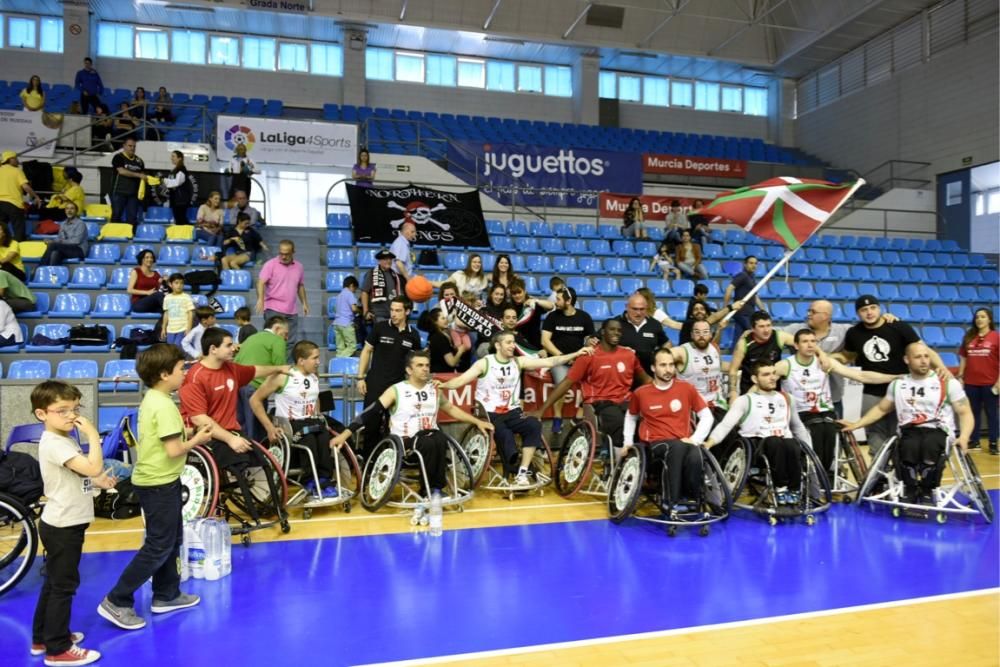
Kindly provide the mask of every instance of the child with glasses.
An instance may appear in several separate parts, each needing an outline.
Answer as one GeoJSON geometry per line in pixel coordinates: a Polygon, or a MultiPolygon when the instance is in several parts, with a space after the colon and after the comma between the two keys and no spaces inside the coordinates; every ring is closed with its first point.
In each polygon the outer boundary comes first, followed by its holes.
{"type": "Polygon", "coordinates": [[[70,631],[70,618],[72,601],[80,582],[79,567],[85,531],[94,518],[93,488],[113,488],[116,479],[103,472],[102,441],[97,429],[80,411],[81,393],[76,387],[60,381],[50,380],[35,386],[30,398],[33,415],[46,426],[38,445],[38,457],[47,501],[42,511],[39,532],[46,554],[46,565],[43,571],[44,580],[33,619],[31,654],[38,655],[45,653],[45,665],[83,665],[99,660],[100,652],[79,647],[84,633],[70,631]],[[86,439],[90,449],[84,454],[79,443],[70,436],[75,428],[86,439]]]}

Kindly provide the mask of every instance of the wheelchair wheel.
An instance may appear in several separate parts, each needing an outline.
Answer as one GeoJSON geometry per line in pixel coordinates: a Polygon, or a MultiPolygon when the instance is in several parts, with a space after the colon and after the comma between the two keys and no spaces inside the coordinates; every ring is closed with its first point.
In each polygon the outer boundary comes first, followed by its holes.
{"type": "Polygon", "coordinates": [[[557,492],[562,496],[568,498],[576,494],[588,480],[596,453],[597,435],[595,428],[589,421],[582,421],[571,428],[563,441],[555,471],[555,477],[557,492]]]}
{"type": "Polygon", "coordinates": [[[743,438],[738,438],[734,444],[729,456],[721,466],[722,472],[730,491],[732,499],[736,500],[741,496],[746,485],[751,465],[752,449],[749,442],[743,438]]]}
{"type": "MultiPolygon", "coordinates": [[[[359,496],[361,492],[362,476],[356,457],[351,447],[346,444],[334,452],[334,459],[336,467],[334,475],[339,475],[338,488],[341,494],[349,493],[352,498],[359,496]]],[[[344,503],[345,511],[349,512],[351,507],[350,500],[344,503]]]]}
{"type": "Polygon", "coordinates": [[[16,499],[8,495],[0,494],[0,596],[15,586],[30,570],[37,553],[39,541],[36,524],[30,511],[16,499]]]}
{"type": "Polygon", "coordinates": [[[492,437],[484,434],[475,425],[469,425],[462,433],[459,443],[471,465],[473,483],[473,487],[478,487],[490,466],[495,452],[495,444],[492,437]]]}
{"type": "Polygon", "coordinates": [[[530,468],[539,480],[545,482],[546,484],[552,480],[556,466],[556,460],[544,436],[542,439],[542,446],[536,449],[530,464],[530,468]]]}
{"type": "Polygon", "coordinates": [[[842,449],[846,455],[848,464],[856,483],[861,484],[865,479],[868,473],[868,464],[852,432],[842,432],[838,435],[841,439],[842,449]]]}
{"type": "Polygon", "coordinates": [[[808,497],[813,504],[820,505],[829,505],[832,501],[832,493],[828,477],[817,454],[807,444],[797,440],[805,456],[805,465],[803,469],[803,481],[804,487],[808,492],[808,497]]]}
{"type": "Polygon", "coordinates": [[[723,469],[713,455],[704,448],[700,447],[702,455],[704,480],[702,493],[704,502],[709,505],[714,513],[728,513],[732,510],[733,496],[723,469]]]}
{"type": "Polygon", "coordinates": [[[366,461],[361,484],[361,503],[366,510],[374,512],[381,508],[390,498],[392,492],[398,483],[402,467],[403,455],[403,449],[402,442],[395,436],[390,435],[377,443],[366,461]]]}
{"type": "Polygon", "coordinates": [[[182,517],[185,522],[201,517],[208,517],[214,514],[218,503],[219,489],[219,474],[215,461],[209,452],[202,447],[198,446],[191,449],[188,453],[185,466],[182,471],[180,479],[182,487],[182,517]]]}
{"type": "Polygon", "coordinates": [[[994,517],[994,508],[990,497],[983,484],[981,476],[972,456],[960,449],[959,454],[960,464],[966,477],[966,482],[971,500],[987,522],[992,524],[994,517]]]}
{"type": "Polygon", "coordinates": [[[627,452],[615,469],[608,495],[608,506],[610,518],[614,523],[619,524],[633,514],[640,498],[646,474],[646,452],[643,446],[633,446],[627,452]]]}
{"type": "Polygon", "coordinates": [[[267,441],[266,448],[277,463],[283,474],[287,477],[291,462],[291,447],[286,434],[282,431],[281,438],[276,442],[267,441]]]}
{"type": "Polygon", "coordinates": [[[449,471],[447,476],[448,494],[451,498],[458,498],[463,495],[470,495],[474,492],[475,482],[472,464],[463,447],[453,438],[445,434],[449,447],[448,455],[449,471]]]}
{"type": "Polygon", "coordinates": [[[864,482],[858,492],[856,503],[860,504],[864,498],[885,484],[894,476],[892,452],[897,445],[897,437],[893,436],[884,443],[876,458],[872,461],[864,482]]]}
{"type": "MultiPolygon", "coordinates": [[[[257,516],[266,517],[281,516],[288,500],[287,480],[284,475],[281,465],[271,452],[258,443],[252,441],[252,446],[263,459],[264,465],[252,465],[245,470],[257,516]],[[272,482],[280,498],[272,498],[270,487],[267,479],[271,475],[272,482]]],[[[246,501],[237,484],[233,483],[233,492],[227,495],[228,501],[239,511],[247,515],[253,516],[253,512],[246,505],[246,501]]]]}

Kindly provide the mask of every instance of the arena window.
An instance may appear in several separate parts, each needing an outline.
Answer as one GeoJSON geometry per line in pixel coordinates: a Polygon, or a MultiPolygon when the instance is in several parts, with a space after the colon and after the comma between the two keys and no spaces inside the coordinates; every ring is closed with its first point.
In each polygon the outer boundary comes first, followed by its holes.
{"type": "Polygon", "coordinates": [[[743,112],[743,107],[742,88],[734,86],[722,86],[722,98],[721,105],[722,111],[735,112],[743,112]]]}
{"type": "Polygon", "coordinates": [[[301,72],[305,73],[309,71],[308,54],[307,45],[302,43],[280,42],[278,46],[278,70],[285,71],[301,72]]]}
{"type": "Polygon", "coordinates": [[[639,76],[618,75],[618,97],[621,101],[634,102],[639,102],[641,99],[641,80],[639,76]]]}
{"type": "Polygon", "coordinates": [[[668,80],[660,77],[643,77],[643,104],[653,106],[669,106],[669,84],[668,80]]]}
{"type": "Polygon", "coordinates": [[[542,68],[538,66],[522,65],[518,65],[518,92],[523,92],[540,93],[543,91],[542,84],[542,68]]]}
{"type": "Polygon", "coordinates": [[[273,71],[275,70],[275,60],[276,40],[271,38],[249,37],[243,37],[243,68],[273,71]]]}
{"type": "Polygon", "coordinates": [[[690,81],[671,80],[671,98],[670,102],[672,106],[681,107],[693,107],[693,86],[690,81]]]}
{"type": "Polygon", "coordinates": [[[744,89],[744,113],[757,116],[767,116],[767,90],[763,88],[754,88],[748,87],[744,89]]]}
{"type": "Polygon", "coordinates": [[[215,65],[240,66],[239,39],[231,37],[216,35],[212,35],[210,40],[209,63],[215,65]]]}
{"type": "Polygon", "coordinates": [[[159,60],[169,60],[167,32],[165,30],[137,27],[135,30],[135,53],[137,58],[159,60]]]}
{"type": "Polygon", "coordinates": [[[366,61],[366,78],[374,80],[382,80],[393,81],[393,51],[388,49],[372,48],[368,48],[365,53],[366,61]]]}
{"type": "Polygon", "coordinates": [[[490,60],[486,64],[486,89],[491,90],[510,92],[515,92],[515,67],[514,63],[490,60]]]}
{"type": "Polygon", "coordinates": [[[700,81],[695,83],[695,109],[709,111],[720,111],[720,85],[716,83],[702,82],[700,81]]]}
{"type": "Polygon", "coordinates": [[[311,44],[310,53],[311,54],[310,71],[314,74],[330,76],[342,76],[343,70],[343,62],[341,46],[336,44],[323,44],[316,43],[311,44]]]}
{"type": "Polygon", "coordinates": [[[618,97],[617,86],[617,76],[614,72],[604,71],[599,72],[599,97],[609,99],[615,99],[618,97]]]}
{"type": "Polygon", "coordinates": [[[40,50],[44,52],[60,53],[64,52],[63,20],[59,18],[43,17],[40,22],[40,50]]]}
{"type": "Polygon", "coordinates": [[[485,88],[485,61],[478,59],[458,58],[458,85],[468,87],[485,88]]]}
{"type": "Polygon", "coordinates": [[[171,38],[171,60],[176,63],[204,65],[206,61],[205,51],[206,53],[207,34],[202,32],[182,30],[173,30],[171,38]]]}
{"type": "Polygon", "coordinates": [[[134,43],[134,31],[132,26],[122,24],[100,23],[98,29],[98,56],[132,59],[133,55],[134,43]]]}
{"type": "Polygon", "coordinates": [[[426,83],[430,85],[449,86],[453,88],[456,84],[457,58],[450,56],[432,54],[428,54],[425,59],[426,77],[426,83]]]}
{"type": "Polygon", "coordinates": [[[10,17],[8,20],[8,46],[11,48],[20,48],[33,49],[37,48],[37,24],[36,20],[32,18],[10,17]]]}
{"type": "Polygon", "coordinates": [[[396,52],[395,57],[395,80],[399,81],[417,83],[424,83],[425,77],[424,56],[418,53],[404,52],[396,52]]]}
{"type": "Polygon", "coordinates": [[[572,75],[570,67],[560,66],[547,66],[544,68],[545,86],[544,94],[549,96],[572,97],[572,75]]]}

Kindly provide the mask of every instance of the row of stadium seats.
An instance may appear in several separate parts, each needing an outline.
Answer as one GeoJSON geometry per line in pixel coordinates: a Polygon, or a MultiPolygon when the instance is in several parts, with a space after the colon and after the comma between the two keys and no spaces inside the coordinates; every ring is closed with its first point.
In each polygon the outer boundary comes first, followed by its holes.
{"type": "MultiPolygon", "coordinates": [[[[36,292],[35,310],[17,313],[17,319],[60,318],[78,318],[86,316],[103,319],[110,318],[154,319],[160,318],[160,313],[132,313],[129,294],[101,292],[94,300],[88,292],[60,292],[53,297],[47,292],[36,292]]],[[[224,311],[217,314],[217,318],[232,318],[236,310],[247,305],[246,295],[218,294],[214,298],[222,307],[224,311]]],[[[196,306],[209,304],[205,295],[191,295],[196,306]]]]}
{"type": "MultiPolygon", "coordinates": [[[[51,289],[67,288],[81,290],[97,290],[105,288],[109,290],[126,290],[132,267],[114,267],[110,273],[102,266],[76,266],[71,273],[68,266],[41,266],[36,269],[33,277],[28,283],[28,288],[51,289]]],[[[227,270],[222,271],[220,275],[221,280],[220,289],[226,291],[245,291],[251,289],[252,284],[251,273],[245,270],[227,270]]]]}
{"type": "MultiPolygon", "coordinates": [[[[124,250],[118,243],[90,243],[87,257],[81,261],[85,264],[108,265],[126,264],[133,265],[138,253],[146,249],[152,250],[156,253],[158,265],[182,267],[193,266],[203,266],[210,267],[214,265],[214,254],[219,251],[219,247],[198,245],[193,252],[190,246],[181,244],[177,245],[165,244],[158,248],[150,243],[125,245],[124,250]]],[[[42,241],[25,241],[20,244],[21,257],[25,263],[37,262],[44,254],[46,243],[42,241]]],[[[68,264],[78,264],[81,260],[64,260],[68,264]]]]}

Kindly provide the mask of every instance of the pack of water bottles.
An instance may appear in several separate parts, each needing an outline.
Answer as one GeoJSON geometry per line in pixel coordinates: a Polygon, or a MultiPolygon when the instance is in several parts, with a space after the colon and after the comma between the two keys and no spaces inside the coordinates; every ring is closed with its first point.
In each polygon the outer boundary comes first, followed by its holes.
{"type": "Polygon", "coordinates": [[[232,569],[231,548],[231,530],[227,522],[221,519],[196,519],[184,523],[184,536],[181,554],[181,580],[185,582],[188,578],[212,580],[217,580],[230,574],[232,569]]]}

